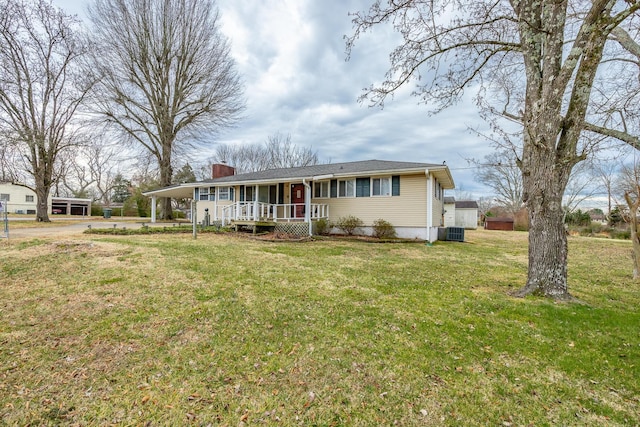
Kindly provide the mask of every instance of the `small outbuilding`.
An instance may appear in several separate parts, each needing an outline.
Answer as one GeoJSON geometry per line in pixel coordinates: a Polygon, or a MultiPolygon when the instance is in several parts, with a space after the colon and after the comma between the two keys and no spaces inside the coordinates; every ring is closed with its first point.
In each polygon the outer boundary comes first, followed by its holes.
{"type": "Polygon", "coordinates": [[[514,219],[505,217],[485,217],[485,230],[493,230],[514,231],[514,219]]]}
{"type": "Polygon", "coordinates": [[[476,201],[468,200],[456,201],[454,197],[448,196],[444,198],[444,203],[443,220],[445,227],[461,227],[465,229],[477,229],[478,219],[478,205],[476,201]]]}

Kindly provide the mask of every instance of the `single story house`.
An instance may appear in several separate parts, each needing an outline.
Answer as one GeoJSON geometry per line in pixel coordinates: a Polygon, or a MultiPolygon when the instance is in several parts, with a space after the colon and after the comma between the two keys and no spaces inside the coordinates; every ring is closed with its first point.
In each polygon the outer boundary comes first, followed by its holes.
{"type": "Polygon", "coordinates": [[[466,229],[477,229],[478,225],[478,205],[476,201],[468,200],[456,201],[454,197],[447,196],[444,200],[444,227],[462,227],[466,229]]]}
{"type": "Polygon", "coordinates": [[[374,220],[383,219],[394,225],[398,237],[421,239],[431,241],[437,240],[437,228],[443,225],[443,212],[444,190],[454,188],[454,182],[448,167],[443,164],[420,163],[376,160],[359,161],[267,170],[237,175],[231,166],[213,164],[212,179],[199,182],[181,184],[143,193],[152,198],[152,223],[156,220],[156,201],[158,197],[191,198],[196,204],[192,209],[192,218],[201,219],[207,214],[210,221],[226,225],[235,223],[266,222],[277,224],[302,224],[306,233],[312,234],[313,222],[323,219],[333,222],[344,216],[352,215],[361,219],[365,225],[361,230],[365,233],[371,233],[374,220]]]}
{"type": "MultiPolygon", "coordinates": [[[[22,184],[7,182],[0,182],[0,199],[3,203],[3,208],[7,213],[20,214],[35,215],[37,207],[37,197],[35,192],[28,187],[22,184]]],[[[47,203],[49,214],[84,215],[90,215],[92,199],[86,199],[55,197],[49,196],[47,203]]]]}

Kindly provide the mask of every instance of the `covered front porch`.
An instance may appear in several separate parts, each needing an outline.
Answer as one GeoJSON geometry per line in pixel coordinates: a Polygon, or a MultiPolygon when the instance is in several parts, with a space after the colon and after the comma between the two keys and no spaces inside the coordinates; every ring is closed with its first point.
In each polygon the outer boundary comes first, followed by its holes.
{"type": "Polygon", "coordinates": [[[282,222],[308,222],[310,221],[329,218],[329,208],[328,204],[306,203],[274,204],[255,201],[248,202],[236,202],[223,208],[220,220],[223,226],[229,225],[239,221],[271,222],[275,223],[282,222]]]}
{"type": "Polygon", "coordinates": [[[155,222],[157,198],[162,197],[180,198],[191,201],[190,218],[194,224],[229,226],[235,227],[248,226],[253,228],[274,226],[278,224],[299,224],[295,229],[304,229],[311,233],[313,222],[323,219],[329,219],[329,204],[312,203],[311,185],[303,179],[303,182],[265,183],[257,185],[237,184],[229,185],[202,183],[183,184],[145,193],[152,198],[151,222],[155,222]]]}

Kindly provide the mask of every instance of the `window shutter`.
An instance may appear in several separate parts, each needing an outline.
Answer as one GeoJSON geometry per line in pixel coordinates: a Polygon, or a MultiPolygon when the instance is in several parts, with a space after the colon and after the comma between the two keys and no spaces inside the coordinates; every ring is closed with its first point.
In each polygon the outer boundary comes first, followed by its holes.
{"type": "Polygon", "coordinates": [[[240,202],[244,202],[245,200],[245,186],[243,185],[242,184],[239,188],[239,192],[240,192],[239,196],[240,202]]]}
{"type": "Polygon", "coordinates": [[[368,177],[364,178],[357,178],[356,181],[356,197],[369,197],[370,195],[370,179],[371,178],[368,177]]]}
{"type": "Polygon", "coordinates": [[[229,200],[231,201],[235,201],[234,196],[234,192],[235,188],[233,187],[229,187],[229,200]]]}
{"type": "Polygon", "coordinates": [[[194,195],[194,200],[199,200],[199,188],[195,188],[194,195]]]}
{"type": "Polygon", "coordinates": [[[399,196],[400,194],[400,176],[392,176],[392,196],[399,196]]]}
{"type": "Polygon", "coordinates": [[[278,186],[278,204],[284,204],[284,196],[285,184],[283,183],[279,183],[278,186]]]}
{"type": "Polygon", "coordinates": [[[337,181],[338,180],[334,179],[330,181],[330,197],[332,198],[336,198],[337,196],[337,181]]]}

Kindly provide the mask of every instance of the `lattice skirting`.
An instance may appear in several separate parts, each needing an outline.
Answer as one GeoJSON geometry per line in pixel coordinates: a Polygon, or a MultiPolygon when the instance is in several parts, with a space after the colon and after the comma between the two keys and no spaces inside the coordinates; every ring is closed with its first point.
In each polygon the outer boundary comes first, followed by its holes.
{"type": "Polygon", "coordinates": [[[298,236],[308,236],[309,232],[309,224],[305,222],[297,222],[293,223],[277,223],[274,230],[276,232],[280,232],[298,236]]]}

